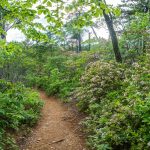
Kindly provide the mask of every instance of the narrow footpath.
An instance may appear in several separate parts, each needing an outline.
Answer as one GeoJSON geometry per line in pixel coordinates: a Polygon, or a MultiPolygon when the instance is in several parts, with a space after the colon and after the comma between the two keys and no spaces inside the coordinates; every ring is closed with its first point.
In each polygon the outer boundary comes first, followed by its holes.
{"type": "Polygon", "coordinates": [[[80,127],[78,118],[75,113],[73,113],[70,109],[70,107],[68,107],[56,99],[52,97],[47,97],[45,93],[44,92],[40,92],[40,96],[41,98],[44,102],[45,103],[42,111],[42,115],[40,120],[39,120],[38,124],[33,131],[25,143],[27,143],[20,149],[25,150],[87,150],[87,148],[85,148],[85,142],[83,134],[80,131],[80,127]]]}

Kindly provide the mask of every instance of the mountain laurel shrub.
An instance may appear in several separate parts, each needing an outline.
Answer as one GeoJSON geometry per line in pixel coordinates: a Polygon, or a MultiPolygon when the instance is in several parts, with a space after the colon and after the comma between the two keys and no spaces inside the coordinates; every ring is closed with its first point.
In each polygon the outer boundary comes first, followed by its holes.
{"type": "Polygon", "coordinates": [[[88,134],[88,143],[92,149],[101,150],[150,150],[150,59],[150,55],[148,55],[140,59],[140,61],[135,63],[131,66],[123,66],[119,64],[113,63],[100,62],[98,61],[88,66],[81,80],[80,88],[76,92],[76,97],[79,101],[78,105],[82,110],[87,111],[89,115],[83,123],[85,126],[85,130],[88,134]]]}
{"type": "Polygon", "coordinates": [[[123,68],[121,68],[119,64],[112,62],[102,62],[98,61],[88,65],[85,71],[85,72],[81,78],[80,82],[82,86],[80,86],[77,90],[76,96],[80,98],[80,102],[77,104],[79,105],[81,109],[86,109],[87,111],[91,104],[99,103],[103,101],[107,94],[112,91],[119,89],[121,85],[121,81],[124,77],[123,72],[123,68]],[[82,108],[83,107],[85,108],[82,108]]]}

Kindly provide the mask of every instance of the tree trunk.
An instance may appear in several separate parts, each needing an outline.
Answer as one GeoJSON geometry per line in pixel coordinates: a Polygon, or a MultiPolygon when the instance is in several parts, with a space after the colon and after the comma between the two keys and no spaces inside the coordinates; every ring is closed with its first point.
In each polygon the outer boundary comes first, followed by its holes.
{"type": "Polygon", "coordinates": [[[91,26],[91,28],[99,44],[100,45],[101,45],[99,37],[97,35],[95,30],[93,26],[91,26]]]}
{"type": "Polygon", "coordinates": [[[89,31],[89,52],[91,49],[91,33],[89,31]]]}
{"type": "Polygon", "coordinates": [[[81,42],[81,34],[79,32],[78,39],[78,52],[81,52],[82,51],[81,42]]]}
{"type": "MultiPolygon", "coordinates": [[[[2,20],[2,15],[0,18],[0,26],[2,29],[2,30],[6,32],[5,26],[5,22],[3,21],[2,20]]],[[[6,35],[4,33],[0,33],[0,35],[1,39],[6,40],[6,35]]]]}
{"type": "Polygon", "coordinates": [[[1,39],[6,40],[6,35],[2,34],[1,35],[1,39]]]}
{"type": "Polygon", "coordinates": [[[113,49],[115,56],[116,61],[121,63],[122,61],[121,53],[120,52],[119,48],[118,41],[116,33],[114,29],[113,22],[111,18],[112,17],[105,13],[105,9],[104,11],[103,9],[103,13],[105,20],[106,23],[110,34],[113,47],[113,49]]]}
{"type": "Polygon", "coordinates": [[[74,51],[74,49],[73,42],[71,43],[72,51],[74,51]]]}
{"type": "Polygon", "coordinates": [[[76,39],[76,50],[77,54],[79,51],[78,44],[79,46],[78,42],[79,44],[78,39],[76,39]]]}
{"type": "MultiPolygon", "coordinates": [[[[6,35],[3,33],[0,34],[1,39],[6,40],[6,35]]],[[[4,30],[2,31],[5,31],[5,25],[2,23],[0,23],[0,27],[4,30]]],[[[1,20],[0,19],[0,21],[1,21],[1,20]]]]}

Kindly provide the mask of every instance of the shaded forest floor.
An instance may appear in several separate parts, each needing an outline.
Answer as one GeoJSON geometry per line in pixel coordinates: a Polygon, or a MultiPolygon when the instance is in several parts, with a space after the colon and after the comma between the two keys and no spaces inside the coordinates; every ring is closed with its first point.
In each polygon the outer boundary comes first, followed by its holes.
{"type": "Polygon", "coordinates": [[[20,149],[23,150],[87,150],[87,148],[85,148],[85,139],[83,134],[81,131],[81,127],[79,124],[82,118],[82,114],[80,117],[79,114],[71,107],[67,106],[59,101],[53,97],[47,97],[45,93],[44,92],[40,92],[40,96],[41,98],[44,102],[45,103],[42,111],[42,115],[37,125],[29,136],[25,141],[24,144],[21,144],[20,149]]]}

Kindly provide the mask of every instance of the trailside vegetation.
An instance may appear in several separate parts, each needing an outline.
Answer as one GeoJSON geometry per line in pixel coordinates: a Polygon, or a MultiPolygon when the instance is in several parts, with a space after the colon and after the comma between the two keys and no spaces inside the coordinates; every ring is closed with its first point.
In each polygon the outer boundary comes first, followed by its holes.
{"type": "Polygon", "coordinates": [[[28,0],[24,1],[8,0],[3,0],[0,4],[0,150],[14,150],[19,149],[16,136],[23,129],[28,130],[36,124],[39,118],[43,103],[39,98],[38,94],[35,89],[44,90],[48,96],[56,96],[66,103],[72,101],[76,104],[79,111],[83,112],[87,115],[82,123],[84,130],[87,136],[87,145],[89,149],[98,150],[150,150],[150,47],[150,30],[149,26],[150,10],[150,2],[147,0],[122,0],[121,4],[115,7],[104,0],[92,1],[94,0],[74,0],[69,2],[65,2],[60,0],[28,0]],[[8,31],[13,30],[20,30],[25,36],[25,40],[20,42],[14,40],[10,42],[7,41],[8,31]],[[108,30],[109,38],[99,37],[100,29],[108,30]]]}

